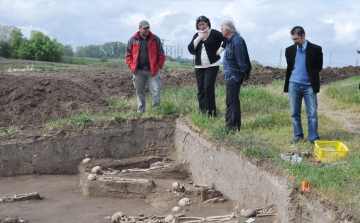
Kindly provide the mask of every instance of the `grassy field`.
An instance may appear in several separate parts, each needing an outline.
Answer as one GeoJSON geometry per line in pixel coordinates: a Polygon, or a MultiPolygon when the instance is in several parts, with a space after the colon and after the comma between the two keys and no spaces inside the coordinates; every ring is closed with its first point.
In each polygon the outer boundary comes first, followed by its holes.
{"type": "Polygon", "coordinates": [[[177,62],[167,61],[166,61],[163,67],[163,69],[175,70],[184,69],[194,69],[194,66],[192,65],[184,65],[177,62]]]}
{"type": "Polygon", "coordinates": [[[76,69],[81,67],[72,66],[67,66],[62,64],[54,63],[36,63],[36,64],[29,62],[12,62],[8,63],[1,63],[0,65],[4,67],[8,67],[10,72],[13,71],[30,71],[38,69],[76,69]]]}
{"type": "MultiPolygon", "coordinates": [[[[101,62],[100,59],[94,58],[77,58],[63,60],[61,64],[59,63],[47,62],[43,62],[36,61],[36,63],[28,62],[11,62],[1,63],[0,65],[9,68],[9,71],[29,71],[37,69],[96,69],[129,69],[124,59],[110,59],[106,62],[101,62]],[[80,66],[73,66],[77,64],[80,66]],[[69,63],[69,66],[65,65],[69,63]]],[[[173,70],[186,69],[194,69],[193,65],[183,65],[177,62],[166,61],[164,65],[163,69],[173,70]]]]}
{"type": "MultiPolygon", "coordinates": [[[[91,58],[69,57],[65,57],[62,59],[62,63],[76,64],[85,65],[96,64],[107,63],[105,62],[100,61],[100,58],[91,58]]],[[[108,62],[123,62],[126,60],[122,59],[108,59],[108,62]]]]}
{"type": "Polygon", "coordinates": [[[327,102],[333,107],[337,109],[343,110],[343,109],[355,112],[360,112],[360,98],[359,89],[360,77],[353,77],[328,85],[330,86],[326,89],[326,93],[329,97],[327,98],[327,102]]]}

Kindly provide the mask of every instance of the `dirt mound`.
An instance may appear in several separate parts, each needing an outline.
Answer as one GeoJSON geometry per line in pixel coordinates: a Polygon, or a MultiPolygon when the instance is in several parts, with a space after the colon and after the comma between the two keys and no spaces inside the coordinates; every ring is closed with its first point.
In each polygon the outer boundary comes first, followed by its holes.
{"type": "MultiPolygon", "coordinates": [[[[107,106],[105,99],[112,97],[130,97],[135,95],[135,89],[132,84],[132,73],[128,70],[121,69],[109,70],[104,71],[95,69],[85,69],[77,70],[73,69],[63,70],[39,70],[24,72],[9,72],[3,69],[0,73],[0,127],[6,127],[12,124],[31,125],[39,125],[50,120],[55,120],[59,118],[67,118],[79,114],[86,109],[92,112],[108,112],[116,110],[107,106]]],[[[163,88],[168,88],[172,87],[176,88],[185,86],[196,87],[196,80],[194,70],[180,70],[176,71],[164,70],[161,72],[163,88]]],[[[266,85],[275,80],[279,80],[284,79],[286,70],[268,67],[263,68],[253,69],[251,78],[243,84],[245,86],[250,84],[255,85],[266,85]]],[[[360,75],[360,67],[350,67],[341,68],[325,68],[321,73],[321,83],[325,84],[347,78],[360,75]]],[[[218,74],[216,86],[225,85],[224,74],[221,69],[218,74]]]]}

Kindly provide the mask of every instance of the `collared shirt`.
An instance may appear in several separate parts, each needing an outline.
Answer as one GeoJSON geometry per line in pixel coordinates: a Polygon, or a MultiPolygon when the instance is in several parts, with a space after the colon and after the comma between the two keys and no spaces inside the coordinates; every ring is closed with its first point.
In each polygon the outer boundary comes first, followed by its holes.
{"type": "MultiPolygon", "coordinates": [[[[303,50],[305,50],[307,46],[307,41],[301,46],[303,46],[303,50]]],[[[297,51],[299,49],[299,45],[297,45],[297,51]]]]}

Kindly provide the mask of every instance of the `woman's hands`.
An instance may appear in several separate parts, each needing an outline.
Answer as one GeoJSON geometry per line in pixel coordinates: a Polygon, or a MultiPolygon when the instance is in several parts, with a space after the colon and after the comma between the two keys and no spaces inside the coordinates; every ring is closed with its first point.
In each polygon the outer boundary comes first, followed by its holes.
{"type": "Polygon", "coordinates": [[[203,32],[199,34],[200,39],[204,39],[208,37],[208,32],[203,32]]]}

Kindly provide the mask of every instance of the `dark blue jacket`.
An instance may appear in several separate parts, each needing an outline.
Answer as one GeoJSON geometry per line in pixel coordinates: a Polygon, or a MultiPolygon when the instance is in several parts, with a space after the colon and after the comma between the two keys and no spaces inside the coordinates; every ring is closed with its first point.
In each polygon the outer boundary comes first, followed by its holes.
{"type": "Polygon", "coordinates": [[[246,80],[250,77],[249,76],[251,70],[251,66],[250,59],[248,53],[246,44],[244,40],[239,34],[235,33],[228,39],[228,41],[226,46],[226,50],[224,56],[226,60],[228,73],[227,71],[227,73],[233,77],[235,81],[239,82],[240,81],[246,80]]]}

